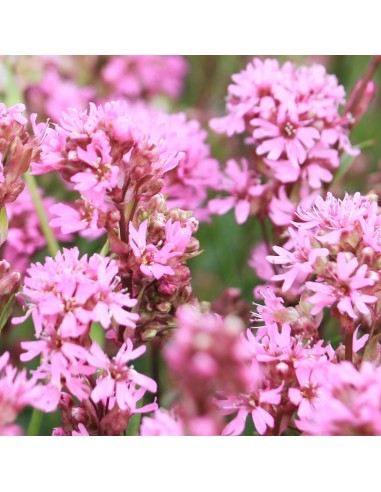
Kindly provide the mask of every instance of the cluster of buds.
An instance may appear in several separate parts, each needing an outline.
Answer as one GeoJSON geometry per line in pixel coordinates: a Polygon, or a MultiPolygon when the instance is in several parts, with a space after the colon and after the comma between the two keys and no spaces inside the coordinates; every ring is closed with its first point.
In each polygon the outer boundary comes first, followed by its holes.
{"type": "Polygon", "coordinates": [[[139,299],[139,319],[135,333],[135,340],[147,341],[158,335],[163,336],[167,334],[169,329],[174,328],[173,318],[177,308],[192,300],[191,274],[186,262],[191,258],[199,254],[199,241],[193,236],[198,228],[198,221],[193,217],[191,212],[187,212],[180,209],[167,209],[165,197],[161,195],[155,195],[148,204],[139,206],[136,212],[135,220],[130,222],[129,231],[129,248],[126,254],[121,254],[120,271],[125,275],[131,278],[133,295],[139,299]]]}
{"type": "Polygon", "coordinates": [[[0,209],[2,209],[7,202],[13,202],[18,196],[24,188],[24,184],[22,180],[22,175],[27,171],[32,160],[38,155],[39,149],[39,141],[37,137],[31,137],[27,131],[28,120],[21,114],[25,109],[24,105],[20,104],[7,108],[4,104],[0,103],[0,209]]]}
{"type": "MultiPolygon", "coordinates": [[[[5,307],[9,301],[12,296],[19,290],[20,284],[21,276],[19,272],[13,271],[11,269],[11,265],[5,260],[1,260],[0,263],[0,317],[4,313],[5,307]]],[[[2,327],[0,323],[0,333],[2,327]]]]}

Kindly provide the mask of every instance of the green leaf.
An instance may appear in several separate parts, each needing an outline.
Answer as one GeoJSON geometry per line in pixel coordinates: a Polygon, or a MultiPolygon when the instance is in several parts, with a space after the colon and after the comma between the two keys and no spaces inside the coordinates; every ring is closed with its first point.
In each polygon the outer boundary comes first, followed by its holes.
{"type": "Polygon", "coordinates": [[[0,246],[4,243],[7,237],[8,233],[8,219],[5,207],[0,208],[0,246]]]}
{"type": "Polygon", "coordinates": [[[14,304],[15,297],[16,296],[12,295],[5,305],[3,309],[0,314],[0,336],[2,331],[2,330],[10,316],[12,311],[13,304],[14,304]]]}

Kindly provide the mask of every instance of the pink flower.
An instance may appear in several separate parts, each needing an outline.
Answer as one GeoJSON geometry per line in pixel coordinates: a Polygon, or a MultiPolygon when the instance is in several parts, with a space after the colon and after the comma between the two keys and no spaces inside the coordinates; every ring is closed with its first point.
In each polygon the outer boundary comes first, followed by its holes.
{"type": "Polygon", "coordinates": [[[278,109],[276,125],[260,118],[254,118],[250,123],[254,126],[253,137],[259,144],[256,150],[258,155],[265,155],[272,160],[278,160],[282,155],[286,156],[293,166],[297,167],[298,165],[303,164],[307,156],[307,151],[313,147],[315,143],[319,138],[319,131],[311,125],[308,120],[303,122],[299,120],[299,114],[301,111],[296,104],[290,101],[286,104],[281,104],[278,109]]]}
{"type": "Polygon", "coordinates": [[[266,187],[260,184],[260,179],[249,167],[248,161],[244,159],[241,160],[241,167],[235,160],[231,159],[227,163],[221,186],[221,190],[227,192],[230,196],[223,198],[217,198],[210,200],[208,205],[211,212],[221,215],[227,213],[233,206],[235,210],[235,218],[239,224],[245,223],[251,213],[255,212],[259,208],[261,195],[265,192],[266,187]]]}
{"type": "Polygon", "coordinates": [[[321,362],[311,366],[302,364],[296,368],[296,376],[299,384],[299,388],[289,388],[288,392],[288,396],[291,402],[298,407],[297,412],[300,419],[304,419],[313,415],[315,401],[319,396],[321,392],[320,387],[320,380],[325,374],[328,362],[321,362]]]}
{"type": "Polygon", "coordinates": [[[132,366],[128,367],[127,363],[140,357],[146,350],[146,346],[141,346],[137,349],[133,349],[131,340],[127,339],[117,354],[112,360],[104,353],[96,342],[93,342],[88,355],[88,361],[92,366],[101,370],[101,373],[97,380],[97,383],[91,394],[92,400],[97,404],[100,400],[105,404],[109,397],[109,409],[112,409],[115,403],[122,410],[129,410],[130,413],[140,413],[158,408],[156,404],[149,405],[137,409],[136,404],[142,397],[146,390],[155,393],[157,389],[156,382],[150,378],[137,372],[132,366]],[[135,385],[139,385],[141,389],[137,390],[135,385]]]}
{"type": "Polygon", "coordinates": [[[260,292],[265,302],[265,306],[255,303],[253,303],[257,311],[252,313],[254,322],[264,322],[268,327],[275,323],[289,323],[295,321],[300,315],[294,307],[288,307],[284,306],[284,299],[276,296],[272,290],[268,287],[265,289],[260,289],[260,292]]]}
{"type": "Polygon", "coordinates": [[[314,315],[318,313],[325,307],[337,303],[337,307],[341,314],[346,314],[354,320],[358,319],[360,313],[364,315],[369,315],[370,313],[368,305],[377,301],[377,297],[372,295],[365,294],[362,290],[363,288],[374,284],[374,280],[366,276],[368,272],[368,266],[364,264],[360,266],[357,259],[341,251],[337,256],[337,264],[335,272],[330,283],[320,282],[307,282],[306,287],[316,293],[307,299],[315,306],[310,313],[314,315]]]}
{"type": "Polygon", "coordinates": [[[311,208],[303,207],[299,206],[296,214],[302,222],[295,222],[295,226],[306,229],[312,229],[321,243],[334,244],[338,242],[344,232],[349,233],[353,231],[357,223],[361,221],[376,215],[377,207],[377,203],[359,193],[351,196],[347,193],[343,199],[338,199],[329,192],[325,200],[320,196],[316,197],[315,202],[311,208]]]}
{"type": "Polygon", "coordinates": [[[329,254],[329,249],[316,247],[316,240],[313,248],[311,242],[312,236],[303,229],[296,230],[289,228],[288,230],[292,240],[293,246],[292,251],[289,251],[284,248],[277,246],[273,246],[274,250],[279,256],[266,256],[269,263],[282,265],[286,269],[285,273],[271,276],[273,281],[283,280],[282,292],[287,292],[296,281],[299,286],[303,283],[314,270],[315,263],[318,259],[327,257],[329,254]]]}
{"type": "MultiPolygon", "coordinates": [[[[174,270],[167,264],[171,258],[181,256],[183,251],[176,251],[176,242],[167,242],[160,250],[153,244],[147,244],[146,237],[147,234],[148,220],[144,220],[140,225],[137,231],[132,223],[129,224],[129,242],[135,257],[141,261],[140,269],[144,275],[158,279],[166,275],[174,275],[174,270]]],[[[173,234],[173,224],[168,221],[166,229],[169,233],[169,237],[174,241],[178,241],[173,234]]],[[[185,238],[190,238],[190,230],[184,230],[185,236],[179,239],[183,242],[185,238]]],[[[177,233],[182,228],[179,225],[180,229],[176,228],[177,233]]]]}
{"type": "Polygon", "coordinates": [[[155,410],[154,417],[143,417],[141,426],[140,431],[140,436],[183,436],[184,434],[183,424],[181,420],[172,415],[173,414],[162,409],[155,410]]]}
{"type": "Polygon", "coordinates": [[[274,424],[274,418],[269,411],[272,405],[280,404],[282,387],[274,389],[254,389],[248,392],[248,395],[241,395],[236,398],[221,400],[218,402],[222,412],[227,415],[238,411],[236,416],[223,430],[223,435],[240,435],[244,430],[247,417],[250,414],[256,429],[260,435],[265,434],[267,428],[273,428],[274,424]]]}

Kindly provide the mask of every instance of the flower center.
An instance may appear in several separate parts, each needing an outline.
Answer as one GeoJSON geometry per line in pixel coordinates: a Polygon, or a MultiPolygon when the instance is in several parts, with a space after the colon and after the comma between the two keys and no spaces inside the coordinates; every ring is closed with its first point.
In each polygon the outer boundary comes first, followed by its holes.
{"type": "Polygon", "coordinates": [[[283,132],[286,137],[291,138],[295,135],[296,131],[296,129],[294,125],[290,122],[288,120],[283,128],[283,132]]]}

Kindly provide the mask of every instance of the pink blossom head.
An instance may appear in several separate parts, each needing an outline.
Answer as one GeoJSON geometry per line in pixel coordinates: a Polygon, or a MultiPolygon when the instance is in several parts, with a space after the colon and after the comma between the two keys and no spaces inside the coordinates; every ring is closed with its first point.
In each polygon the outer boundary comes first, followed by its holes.
{"type": "Polygon", "coordinates": [[[125,309],[133,307],[137,302],[131,299],[126,291],[121,288],[117,265],[115,261],[96,254],[89,258],[85,255],[80,259],[78,248],[71,248],[58,253],[54,259],[48,257],[44,264],[38,263],[31,266],[28,270],[22,294],[29,306],[28,314],[32,314],[38,336],[47,328],[53,329],[62,337],[76,338],[88,333],[91,323],[95,321],[100,323],[105,329],[109,329],[114,322],[133,329],[138,315],[125,309]]]}
{"type": "Polygon", "coordinates": [[[113,96],[126,96],[131,99],[146,98],[151,99],[156,96],[163,95],[175,98],[179,96],[183,86],[185,76],[187,72],[187,64],[184,58],[179,56],[138,56],[127,55],[123,56],[115,56],[111,57],[102,72],[102,77],[103,81],[113,96]]]}

